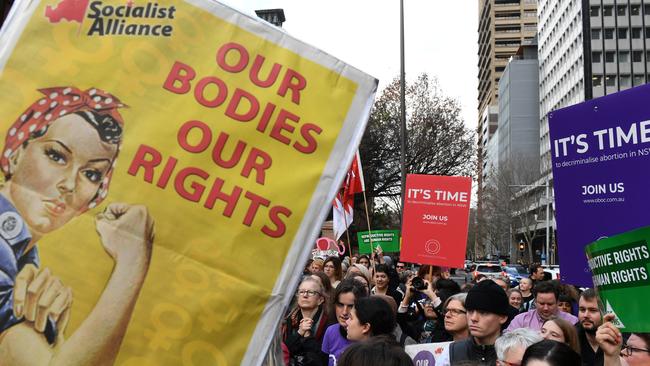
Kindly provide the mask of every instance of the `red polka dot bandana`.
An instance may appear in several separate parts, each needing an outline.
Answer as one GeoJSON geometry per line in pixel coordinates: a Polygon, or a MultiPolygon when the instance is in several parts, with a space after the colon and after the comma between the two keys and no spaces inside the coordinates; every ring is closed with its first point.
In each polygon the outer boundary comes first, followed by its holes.
{"type": "MultiPolygon", "coordinates": [[[[25,112],[14,122],[6,136],[4,149],[0,161],[0,167],[5,175],[9,174],[10,159],[14,152],[35,133],[44,133],[54,121],[66,115],[80,111],[93,111],[98,114],[109,115],[122,127],[124,123],[122,116],[118,113],[118,108],[126,106],[116,97],[99,89],[93,88],[83,91],[74,87],[52,87],[38,90],[46,96],[27,108],[25,112]]],[[[106,197],[117,155],[116,155],[94,198],[89,203],[88,208],[94,208],[106,197]]],[[[108,141],[112,143],[119,143],[120,136],[116,136],[114,140],[108,141]]]]}

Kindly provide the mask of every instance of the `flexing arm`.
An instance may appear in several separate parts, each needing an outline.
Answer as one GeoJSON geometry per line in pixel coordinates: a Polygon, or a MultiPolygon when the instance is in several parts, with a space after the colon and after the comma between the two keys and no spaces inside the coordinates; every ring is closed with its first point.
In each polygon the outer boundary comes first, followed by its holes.
{"type": "Polygon", "coordinates": [[[122,204],[112,204],[97,220],[97,230],[101,238],[104,248],[115,261],[115,266],[107,285],[93,310],[69,339],[53,348],[49,347],[42,336],[29,325],[24,323],[15,326],[0,335],[0,363],[14,365],[112,365],[116,358],[149,266],[153,236],[153,222],[144,206],[130,206],[122,204]]]}

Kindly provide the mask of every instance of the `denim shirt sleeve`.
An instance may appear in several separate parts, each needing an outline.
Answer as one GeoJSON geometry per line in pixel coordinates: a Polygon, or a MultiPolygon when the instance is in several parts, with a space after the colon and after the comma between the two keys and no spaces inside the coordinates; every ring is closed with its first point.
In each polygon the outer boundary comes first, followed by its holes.
{"type": "MultiPolygon", "coordinates": [[[[8,240],[0,234],[0,334],[11,327],[24,321],[23,318],[17,318],[14,314],[13,310],[14,298],[14,289],[16,277],[26,264],[31,264],[39,268],[38,252],[36,246],[26,253],[22,253],[31,239],[28,234],[22,234],[13,240],[8,240]]],[[[57,332],[55,324],[52,320],[48,318],[44,335],[49,344],[53,344],[56,339],[57,332]]],[[[0,201],[0,208],[3,206],[0,201]]]]}

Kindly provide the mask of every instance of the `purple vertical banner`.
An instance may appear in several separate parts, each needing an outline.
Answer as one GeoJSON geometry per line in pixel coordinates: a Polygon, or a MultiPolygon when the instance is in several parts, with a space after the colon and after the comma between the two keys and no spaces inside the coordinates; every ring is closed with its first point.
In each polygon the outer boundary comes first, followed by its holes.
{"type": "Polygon", "coordinates": [[[557,234],[562,280],[575,285],[593,287],[591,276],[585,253],[585,246],[601,238],[612,236],[641,227],[650,225],[650,110],[650,85],[644,85],[549,113],[549,123],[556,209],[557,234]]]}

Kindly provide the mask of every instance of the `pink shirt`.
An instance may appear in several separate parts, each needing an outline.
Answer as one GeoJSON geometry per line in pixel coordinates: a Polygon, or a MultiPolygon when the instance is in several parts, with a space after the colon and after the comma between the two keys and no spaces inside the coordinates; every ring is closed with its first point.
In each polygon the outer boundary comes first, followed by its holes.
{"type": "MultiPolygon", "coordinates": [[[[521,314],[517,315],[511,322],[505,332],[508,332],[520,328],[528,328],[540,331],[544,323],[544,321],[539,315],[536,309],[533,309],[521,314]]],[[[576,324],[578,322],[578,318],[571,314],[559,310],[556,316],[565,320],[572,324],[576,324]]]]}

